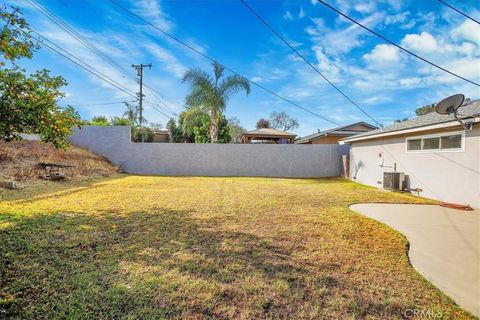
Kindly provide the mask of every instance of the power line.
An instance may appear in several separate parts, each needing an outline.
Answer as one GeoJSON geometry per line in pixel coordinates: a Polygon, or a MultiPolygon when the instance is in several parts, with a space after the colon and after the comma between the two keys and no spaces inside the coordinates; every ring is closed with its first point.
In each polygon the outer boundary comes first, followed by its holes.
{"type": "Polygon", "coordinates": [[[387,42],[393,45],[403,51],[437,68],[458,78],[477,86],[480,86],[480,84],[459,75],[440,66],[420,56],[392,41],[382,35],[371,29],[345,14],[322,0],[317,0],[322,4],[334,11],[340,15],[368,31],[387,42]]]}
{"type": "Polygon", "coordinates": [[[283,42],[295,53],[307,64],[317,73],[329,84],[352,104],[358,109],[375,123],[381,127],[383,125],[377,121],[368,113],[348,96],[339,88],[333,83],[321,72],[311,63],[296,49],[277,31],[262,17],[249,5],[243,0],[239,1],[253,14],[269,29],[283,42]]]}
{"type": "MultiPolygon", "coordinates": [[[[38,36],[40,42],[49,48],[53,51],[63,56],[72,62],[100,78],[101,79],[113,85],[118,89],[121,90],[131,96],[136,97],[135,93],[124,87],[121,84],[99,71],[94,69],[83,61],[68,51],[47,38],[36,31],[32,28],[29,29],[38,36]],[[48,42],[52,45],[56,47],[60,50],[64,52],[69,56],[78,61],[78,62],[74,61],[70,58],[68,58],[63,54],[62,54],[45,43],[42,39],[48,42]],[[109,80],[105,80],[105,78],[109,80]],[[97,75],[100,74],[101,76],[97,75]]],[[[23,30],[17,29],[23,32],[23,30]]],[[[35,3],[31,2],[33,5],[35,3]]],[[[37,6],[37,10],[39,10],[37,6]]]]}
{"type": "Polygon", "coordinates": [[[440,0],[436,0],[448,7],[452,9],[458,13],[471,20],[477,23],[478,24],[480,24],[480,22],[472,17],[468,15],[456,8],[449,4],[444,1],[440,0]]]}
{"type": "MultiPolygon", "coordinates": [[[[36,0],[28,0],[38,11],[44,15],[51,21],[57,25],[65,31],[74,38],[80,42],[96,55],[108,63],[113,67],[131,79],[135,81],[138,80],[129,73],[126,69],[121,66],[95,46],[92,42],[87,39],[61,19],[50,10],[41,4],[36,0]]],[[[148,87],[150,92],[160,101],[158,102],[164,103],[163,100],[159,99],[155,92],[154,88],[148,87]]],[[[167,107],[168,111],[175,115],[177,114],[172,110],[167,107]]],[[[146,88],[147,86],[145,83],[144,85],[146,88]]]]}
{"type": "Polygon", "coordinates": [[[158,112],[164,116],[168,119],[172,118],[172,117],[166,114],[160,110],[151,102],[144,100],[144,102],[146,102],[151,107],[158,112]]]}
{"type": "MultiPolygon", "coordinates": [[[[43,36],[38,32],[31,28],[29,29],[38,36],[38,41],[44,46],[68,60],[76,65],[81,68],[102,80],[131,96],[136,98],[136,94],[130,92],[119,84],[117,83],[107,76],[101,73],[97,74],[96,72],[91,70],[92,68],[87,65],[87,67],[82,65],[82,61],[72,54],[59,46],[52,41],[47,38],[43,36]],[[60,50],[65,51],[65,54],[59,51],[60,50]],[[52,44],[52,45],[47,44],[45,41],[52,44]],[[57,47],[59,50],[55,49],[53,46],[57,47]],[[79,62],[75,61],[74,59],[78,60],[79,62]]],[[[171,118],[167,115],[154,107],[152,108],[168,118],[171,118]]],[[[14,27],[18,30],[24,33],[26,33],[25,31],[17,27],[14,27]]]]}
{"type": "MultiPolygon", "coordinates": [[[[130,92],[126,89],[124,88],[120,85],[115,84],[115,82],[106,76],[99,72],[99,74],[87,68],[73,59],[57,50],[43,41],[42,39],[47,40],[45,41],[52,42],[46,38],[45,38],[38,33],[34,31],[35,33],[41,37],[41,38],[38,39],[42,44],[51,50],[65,58],[78,66],[102,80],[106,82],[129,95],[135,98],[137,98],[135,94],[130,92]],[[101,76],[103,75],[104,77],[101,76]]],[[[70,54],[73,57],[77,59],[76,57],[70,54]]],[[[67,52],[66,50],[63,51],[67,52]]]]}
{"type": "Polygon", "coordinates": [[[316,116],[337,126],[341,126],[341,125],[332,120],[329,119],[298,104],[289,99],[282,96],[260,84],[259,83],[249,79],[231,68],[221,63],[197,49],[158,27],[152,23],[133,12],[113,0],[110,0],[113,4],[121,9],[127,13],[135,17],[146,24],[154,28],[160,32],[165,36],[169,38],[200,55],[209,61],[218,63],[227,70],[239,76],[240,76],[254,85],[269,93],[286,102],[311,114],[316,116]]]}
{"type": "Polygon", "coordinates": [[[27,0],[41,13],[45,16],[51,21],[65,31],[75,39],[84,45],[89,49],[95,54],[108,63],[117,70],[131,78],[132,80],[136,81],[135,77],[132,76],[127,70],[122,67],[96,47],[92,42],[87,39],[74,29],[71,27],[54,13],[36,0],[27,0]]]}
{"type": "Polygon", "coordinates": [[[118,102],[120,102],[124,101],[130,98],[131,97],[109,97],[107,98],[95,98],[93,102],[92,100],[92,103],[98,103],[96,102],[102,103],[102,101],[109,100],[122,100],[118,102]]]}
{"type": "Polygon", "coordinates": [[[144,86],[147,90],[151,92],[151,93],[157,100],[163,104],[164,104],[165,108],[167,109],[175,115],[176,115],[175,111],[165,104],[164,100],[170,101],[172,103],[184,108],[188,108],[187,107],[182,105],[174,100],[162,94],[159,95],[164,99],[159,98],[157,94],[155,92],[149,85],[145,84],[144,85],[144,86]]]}
{"type": "Polygon", "coordinates": [[[89,106],[106,105],[120,104],[127,103],[132,103],[137,101],[135,100],[133,101],[121,101],[115,102],[101,103],[83,104],[73,104],[73,106],[89,106]]]}

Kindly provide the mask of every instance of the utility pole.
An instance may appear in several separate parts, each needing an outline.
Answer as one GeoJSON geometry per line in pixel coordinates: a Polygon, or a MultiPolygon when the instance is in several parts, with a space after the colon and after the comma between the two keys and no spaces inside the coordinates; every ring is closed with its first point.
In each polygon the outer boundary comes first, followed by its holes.
{"type": "Polygon", "coordinates": [[[142,117],[143,105],[143,69],[147,66],[150,70],[151,68],[152,64],[141,64],[137,65],[133,64],[131,66],[135,68],[137,72],[137,76],[139,77],[139,81],[140,89],[139,93],[137,93],[139,101],[139,120],[140,126],[142,126],[143,116],[142,117]]]}

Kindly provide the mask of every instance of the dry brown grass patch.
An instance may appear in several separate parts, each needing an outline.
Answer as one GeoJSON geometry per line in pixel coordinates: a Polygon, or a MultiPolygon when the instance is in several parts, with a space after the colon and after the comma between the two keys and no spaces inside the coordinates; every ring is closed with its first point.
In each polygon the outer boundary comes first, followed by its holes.
{"type": "Polygon", "coordinates": [[[43,171],[34,167],[40,162],[66,164],[77,166],[74,168],[65,168],[63,170],[67,179],[80,180],[88,177],[103,176],[110,176],[116,172],[117,168],[104,158],[84,149],[78,147],[72,146],[65,150],[57,149],[51,144],[42,143],[35,141],[23,141],[7,142],[0,140],[0,180],[12,180],[20,182],[23,185],[29,185],[38,183],[42,181],[43,171]]]}

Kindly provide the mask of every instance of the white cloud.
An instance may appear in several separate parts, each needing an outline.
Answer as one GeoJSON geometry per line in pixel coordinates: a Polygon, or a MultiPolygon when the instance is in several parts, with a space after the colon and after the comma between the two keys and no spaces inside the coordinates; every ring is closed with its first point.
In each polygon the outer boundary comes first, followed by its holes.
{"type": "Polygon", "coordinates": [[[407,34],[400,43],[409,49],[412,49],[419,52],[426,53],[430,52],[434,52],[438,49],[438,45],[436,39],[428,32],[425,31],[420,34],[407,34]]]}
{"type": "Polygon", "coordinates": [[[158,27],[168,32],[172,30],[175,24],[170,20],[169,16],[165,13],[159,1],[155,0],[145,0],[137,1],[133,0],[131,1],[134,6],[134,10],[135,12],[151,22],[158,27]]]}
{"type": "Polygon", "coordinates": [[[390,25],[394,25],[398,27],[403,30],[410,29],[416,25],[417,21],[414,19],[409,19],[409,16],[412,14],[408,11],[404,11],[406,12],[403,12],[391,15],[387,15],[384,20],[385,25],[389,26],[390,25]]]}
{"type": "Polygon", "coordinates": [[[197,41],[191,38],[190,38],[184,41],[190,46],[202,53],[204,54],[207,52],[208,46],[204,44],[200,44],[196,42],[197,41]]]}
{"type": "Polygon", "coordinates": [[[300,12],[299,13],[298,18],[301,19],[305,17],[305,13],[303,9],[304,8],[300,8],[300,12]]]}
{"type": "Polygon", "coordinates": [[[144,44],[144,47],[153,55],[162,62],[166,69],[178,78],[182,78],[183,74],[185,73],[186,69],[178,60],[172,53],[156,44],[151,42],[144,44]]]}
{"type": "Polygon", "coordinates": [[[391,45],[384,44],[380,44],[375,46],[373,50],[363,56],[363,59],[370,65],[379,65],[383,66],[389,64],[395,64],[399,62],[400,58],[399,51],[395,46],[391,45]]]}
{"type": "MultiPolygon", "coordinates": [[[[450,59],[446,61],[444,65],[446,69],[463,76],[469,79],[479,81],[480,79],[480,57],[466,57],[460,58],[450,59]]],[[[437,80],[444,82],[455,82],[458,80],[452,76],[445,73],[440,73],[437,80]]]]}
{"type": "Polygon", "coordinates": [[[470,20],[465,20],[465,22],[463,23],[458,27],[453,30],[452,29],[451,35],[453,39],[458,40],[465,40],[470,41],[478,45],[480,45],[480,26],[474,22],[470,20]]]}
{"type": "MultiPolygon", "coordinates": [[[[315,18],[311,20],[316,24],[308,27],[304,30],[311,36],[314,43],[323,47],[326,53],[332,55],[345,54],[350,52],[354,48],[362,46],[364,42],[362,38],[364,36],[369,35],[365,30],[354,24],[347,22],[348,27],[343,29],[339,27],[332,29],[326,27],[324,21],[321,19],[315,18]]],[[[361,23],[369,27],[373,27],[377,24],[382,21],[384,15],[383,11],[378,13],[375,13],[361,20],[361,23]]]]}
{"type": "Polygon", "coordinates": [[[378,94],[362,100],[362,104],[371,105],[388,102],[392,101],[392,97],[388,95],[381,95],[381,93],[378,94]]]}
{"type": "Polygon", "coordinates": [[[283,19],[284,19],[288,21],[293,21],[294,19],[294,18],[290,11],[285,11],[287,12],[283,15],[283,19]]]}
{"type": "Polygon", "coordinates": [[[335,63],[339,61],[333,61],[335,60],[329,58],[324,52],[322,47],[318,46],[314,46],[313,49],[314,50],[317,62],[317,66],[321,72],[325,75],[332,81],[337,81],[339,78],[341,70],[340,69],[335,63]]]}
{"type": "Polygon", "coordinates": [[[407,30],[412,28],[416,25],[416,21],[413,19],[411,20],[407,23],[400,26],[401,29],[407,30]]]}
{"type": "Polygon", "coordinates": [[[422,83],[422,79],[418,77],[412,77],[408,78],[403,78],[399,80],[400,85],[408,87],[417,86],[421,84],[422,83]]]}
{"type": "MultiPolygon", "coordinates": [[[[110,82],[115,82],[134,93],[138,88],[134,80],[112,66],[95,54],[64,30],[59,30],[57,26],[45,21],[43,26],[41,26],[39,33],[65,50],[71,53],[78,59],[80,64],[84,63],[94,71],[92,72],[101,73],[101,77],[108,77],[110,82]]],[[[86,32],[85,30],[76,30],[107,56],[126,59],[128,51],[128,57],[138,57],[138,52],[135,47],[130,48],[127,43],[122,42],[123,38],[120,36],[115,37],[86,32]]],[[[112,85],[88,72],[88,77],[100,86],[114,90],[117,95],[124,96],[126,93],[117,90],[112,85]]],[[[68,62],[69,67],[78,68],[70,62],[68,62]]],[[[131,65],[120,65],[126,70],[131,65]]]]}
{"type": "Polygon", "coordinates": [[[348,0],[335,0],[335,2],[334,6],[335,6],[341,11],[345,13],[349,13],[348,12],[351,8],[351,2],[348,0]]]}
{"type": "Polygon", "coordinates": [[[405,12],[400,13],[393,15],[387,15],[385,18],[384,22],[388,25],[401,23],[405,22],[410,14],[411,13],[407,11],[405,12]]]}
{"type": "Polygon", "coordinates": [[[354,9],[359,12],[362,13],[370,13],[374,11],[375,11],[376,7],[374,2],[365,2],[363,3],[359,3],[354,5],[354,9]]]}

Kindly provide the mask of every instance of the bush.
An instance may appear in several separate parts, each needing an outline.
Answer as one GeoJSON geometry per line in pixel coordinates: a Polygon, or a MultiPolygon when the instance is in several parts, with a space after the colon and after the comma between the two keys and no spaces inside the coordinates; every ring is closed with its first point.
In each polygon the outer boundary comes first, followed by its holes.
{"type": "Polygon", "coordinates": [[[142,127],[138,126],[136,127],[132,127],[132,141],[135,142],[153,142],[153,130],[147,127],[142,127]]]}
{"type": "Polygon", "coordinates": [[[96,126],[109,126],[109,122],[107,118],[104,116],[95,116],[92,118],[91,125],[96,126]]]}
{"type": "Polygon", "coordinates": [[[127,118],[113,117],[110,122],[112,126],[127,126],[132,124],[132,122],[128,119],[127,118]]]}

